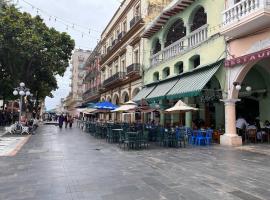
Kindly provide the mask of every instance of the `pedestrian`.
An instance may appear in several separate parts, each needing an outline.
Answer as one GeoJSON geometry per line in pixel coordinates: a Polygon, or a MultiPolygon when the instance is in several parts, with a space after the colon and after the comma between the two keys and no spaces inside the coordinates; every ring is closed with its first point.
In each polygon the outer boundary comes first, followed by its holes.
{"type": "Polygon", "coordinates": [[[68,116],[67,114],[64,116],[65,128],[67,128],[68,122],[68,116]]]}
{"type": "Polygon", "coordinates": [[[64,117],[62,113],[59,117],[58,123],[59,121],[59,127],[62,128],[64,120],[64,117]]]}
{"type": "Polygon", "coordinates": [[[74,120],[72,116],[69,116],[69,120],[68,118],[69,123],[69,127],[72,128],[73,120],[74,120]]]}

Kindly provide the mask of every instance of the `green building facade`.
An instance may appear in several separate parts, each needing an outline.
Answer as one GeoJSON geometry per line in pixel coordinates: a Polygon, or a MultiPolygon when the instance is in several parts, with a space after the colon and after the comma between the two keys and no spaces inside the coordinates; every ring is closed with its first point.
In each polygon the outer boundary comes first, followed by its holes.
{"type": "Polygon", "coordinates": [[[192,126],[192,121],[193,125],[220,128],[224,127],[224,104],[220,102],[226,90],[226,73],[224,69],[224,59],[226,56],[224,37],[219,34],[222,21],[222,12],[224,8],[224,1],[216,0],[209,0],[185,1],[180,0],[176,1],[172,1],[154,21],[147,27],[142,36],[148,39],[144,53],[144,87],[134,99],[136,101],[144,99],[150,104],[159,109],[159,114],[152,114],[149,118],[157,120],[164,125],[168,125],[172,124],[176,125],[181,124],[188,126],[192,126]],[[168,114],[163,110],[174,105],[179,99],[192,106],[199,108],[199,112],[179,114],[168,114]]]}

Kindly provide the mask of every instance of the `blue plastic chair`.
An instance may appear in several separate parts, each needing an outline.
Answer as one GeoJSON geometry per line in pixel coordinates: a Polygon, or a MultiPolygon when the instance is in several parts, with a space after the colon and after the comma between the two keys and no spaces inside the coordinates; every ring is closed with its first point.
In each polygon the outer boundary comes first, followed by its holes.
{"type": "Polygon", "coordinates": [[[199,145],[205,145],[206,143],[206,139],[202,131],[200,130],[198,130],[196,138],[196,144],[199,145]]]}
{"type": "Polygon", "coordinates": [[[206,132],[206,138],[205,136],[206,145],[211,145],[212,141],[213,130],[211,129],[207,129],[206,132]]]}

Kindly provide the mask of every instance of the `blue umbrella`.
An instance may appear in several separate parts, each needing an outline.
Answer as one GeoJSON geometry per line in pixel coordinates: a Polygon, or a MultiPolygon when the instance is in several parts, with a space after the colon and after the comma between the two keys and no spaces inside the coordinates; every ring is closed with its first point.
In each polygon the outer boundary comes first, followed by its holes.
{"type": "Polygon", "coordinates": [[[110,103],[112,102],[105,101],[104,102],[100,102],[95,104],[94,108],[102,110],[113,110],[117,108],[118,106],[114,104],[110,103]]]}

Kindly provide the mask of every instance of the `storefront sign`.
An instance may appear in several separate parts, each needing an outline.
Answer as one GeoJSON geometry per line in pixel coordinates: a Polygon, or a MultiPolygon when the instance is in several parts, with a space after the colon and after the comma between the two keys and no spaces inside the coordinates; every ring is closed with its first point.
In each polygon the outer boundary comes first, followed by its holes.
{"type": "Polygon", "coordinates": [[[263,50],[253,53],[249,54],[236,58],[228,60],[225,60],[225,67],[232,67],[236,65],[246,64],[252,62],[260,60],[264,58],[270,57],[270,48],[263,50]]]}

